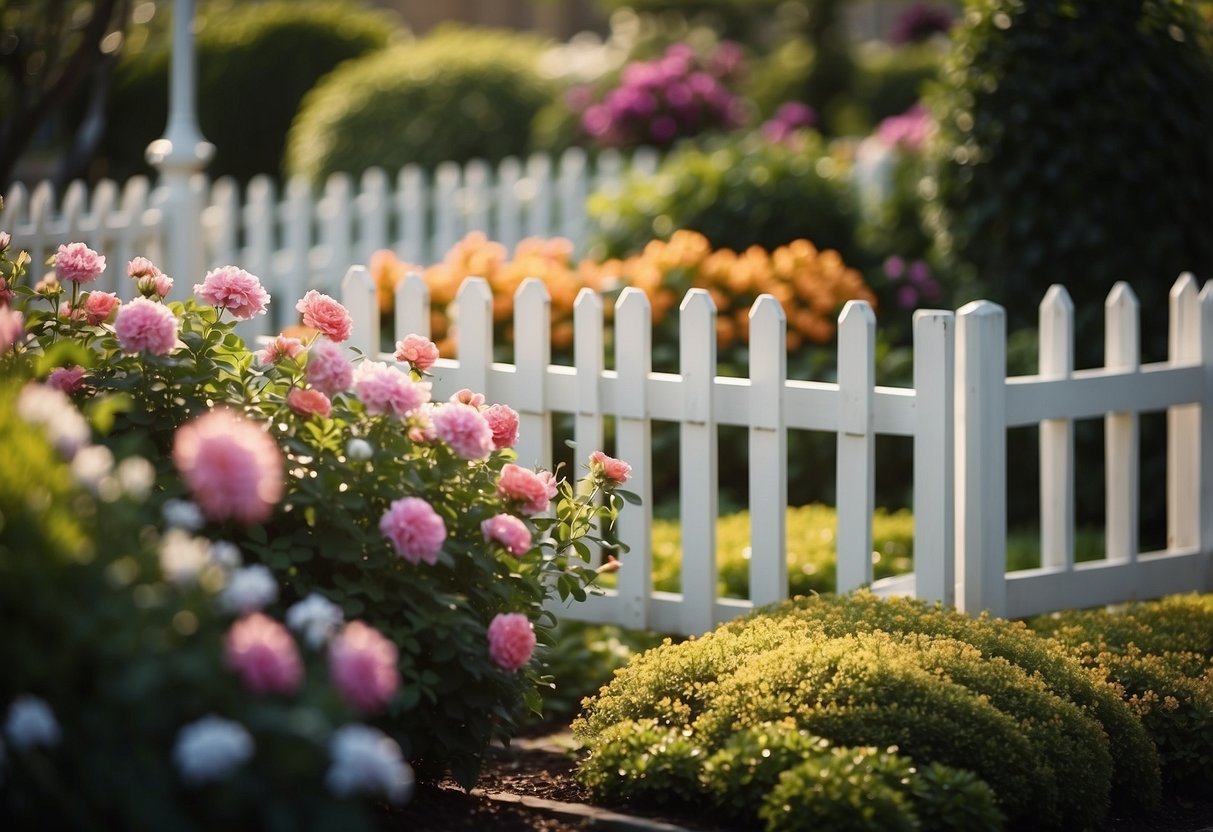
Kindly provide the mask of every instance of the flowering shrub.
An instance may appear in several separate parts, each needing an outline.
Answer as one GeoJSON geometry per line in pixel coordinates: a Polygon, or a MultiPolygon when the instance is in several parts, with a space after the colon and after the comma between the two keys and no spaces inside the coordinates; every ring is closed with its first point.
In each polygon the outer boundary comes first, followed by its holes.
{"type": "MultiPolygon", "coordinates": [[[[371,791],[399,796],[396,779],[408,759],[427,778],[451,770],[464,785],[475,783],[480,756],[491,738],[507,738],[527,709],[539,711],[541,677],[531,649],[549,639],[553,618],[542,607],[549,598],[580,599],[597,572],[569,554],[612,524],[625,497],[619,478],[591,465],[578,485],[513,465],[518,415],[467,390],[447,402],[434,402],[419,365],[432,360],[433,344],[402,346],[418,363],[351,362],[335,339],[348,333],[348,314],[332,298],[310,293],[297,307],[308,325],[319,332],[310,341],[281,337],[254,353],[231,331],[236,320],[262,313],[270,300],[255,277],[232,267],[213,271],[194,290],[200,301],[162,299],[144,260],[129,269],[145,297],[120,305],[113,325],[57,314],[61,300],[73,311],[89,301],[77,284],[14,288],[18,311],[0,307],[5,337],[0,363],[7,374],[48,380],[54,372],[100,435],[98,455],[136,453],[154,461],[154,483],[141,496],[143,513],[161,509],[188,531],[163,535],[175,544],[160,566],[170,584],[192,580],[213,592],[217,614],[237,617],[229,631],[196,648],[213,664],[222,662],[229,697],[240,691],[266,701],[315,701],[315,678],[325,677],[329,707],[372,720],[393,739],[358,731],[327,731],[286,720],[333,759],[359,768],[362,781],[335,765],[323,778],[334,795],[371,791]],[[224,567],[219,581],[195,535],[227,541],[218,551],[226,562],[247,558],[247,568],[224,567]],[[137,332],[155,334],[124,342],[121,333],[133,314],[137,332]],[[310,672],[311,664],[328,664],[327,674],[310,672]]],[[[246,741],[238,727],[212,722],[187,735],[182,756],[199,747],[234,762],[245,758],[246,741]]],[[[60,397],[38,412],[77,414],[62,391],[34,384],[39,396],[60,397]]],[[[83,421],[57,442],[73,452],[91,441],[83,421]]],[[[155,537],[151,530],[124,535],[133,542],[155,537]]],[[[205,764],[190,778],[209,780],[205,764]]],[[[88,475],[106,489],[104,473],[88,475]]]]}

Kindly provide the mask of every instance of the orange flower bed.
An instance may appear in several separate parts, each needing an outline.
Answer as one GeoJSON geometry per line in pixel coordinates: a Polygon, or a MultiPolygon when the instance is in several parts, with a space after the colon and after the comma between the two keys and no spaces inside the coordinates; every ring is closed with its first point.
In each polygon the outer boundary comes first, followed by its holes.
{"type": "MultiPolygon", "coordinates": [[[[588,260],[573,264],[571,243],[563,239],[525,239],[518,244],[511,259],[505,246],[487,239],[483,233],[473,232],[454,246],[441,263],[425,268],[404,264],[390,251],[377,252],[369,267],[379,289],[380,311],[389,316],[393,308],[395,288],[408,272],[417,271],[426,281],[432,297],[431,336],[445,356],[453,352],[446,310],[465,277],[480,276],[488,281],[494,300],[494,322],[507,338],[512,336],[513,295],[527,276],[542,279],[551,297],[552,347],[559,352],[572,345],[572,310],[577,294],[584,286],[601,293],[631,286],[644,290],[652,305],[654,326],[676,332],[678,304],[689,288],[707,288],[716,304],[718,345],[722,350],[747,342],[750,306],[761,293],[770,293],[781,303],[788,318],[788,348],[793,351],[808,343],[826,343],[834,336],[838,311],[847,300],[861,299],[875,305],[875,297],[858,272],[848,267],[834,250],[818,251],[808,240],[798,240],[769,252],[756,245],[740,253],[727,249],[712,249],[708,240],[696,231],[676,231],[669,241],[653,240],[640,255],[598,263],[588,260]]],[[[607,303],[608,317],[614,309],[607,303]]]]}

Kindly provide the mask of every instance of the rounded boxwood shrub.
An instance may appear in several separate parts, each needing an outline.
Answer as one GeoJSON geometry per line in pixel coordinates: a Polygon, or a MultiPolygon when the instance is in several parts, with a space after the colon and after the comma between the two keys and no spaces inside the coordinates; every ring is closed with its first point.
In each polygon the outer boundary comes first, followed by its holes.
{"type": "MultiPolygon", "coordinates": [[[[229,175],[245,180],[262,173],[277,175],[281,171],[287,132],[305,93],[323,76],[343,61],[384,48],[393,37],[406,31],[398,18],[386,12],[334,0],[281,1],[251,4],[206,4],[200,12],[197,39],[197,94],[199,130],[217,150],[206,171],[214,177],[229,175]]],[[[102,145],[110,175],[120,177],[147,170],[143,155],[149,143],[162,136],[166,121],[171,45],[165,32],[142,49],[122,56],[107,106],[107,132],[102,145]]]]}
{"type": "Polygon", "coordinates": [[[714,247],[742,251],[755,244],[770,250],[803,238],[821,250],[834,249],[852,266],[863,266],[855,260],[856,207],[845,164],[830,156],[823,141],[815,134],[804,134],[802,141],[788,144],[767,141],[757,135],[723,138],[698,146],[684,145],[665,158],[655,176],[632,177],[616,192],[600,191],[591,196],[588,208],[598,233],[594,254],[611,258],[639,252],[651,239],[668,239],[676,230],[687,229],[703,234],[714,247]]]}
{"type": "Polygon", "coordinates": [[[1005,660],[985,657],[977,648],[951,638],[871,632],[832,636],[811,622],[779,613],[757,615],[682,644],[667,644],[632,661],[587,707],[573,728],[592,751],[587,767],[610,741],[603,732],[622,721],[648,719],[693,738],[709,757],[738,731],[788,719],[798,727],[840,746],[895,746],[921,766],[935,762],[971,771],[990,784],[1009,820],[1055,827],[1094,825],[1106,810],[1112,767],[1107,738],[1100,724],[1077,706],[1050,691],[1044,680],[1005,660]]]}
{"type": "Polygon", "coordinates": [[[493,161],[527,152],[533,119],[555,94],[554,86],[537,71],[536,60],[544,42],[534,37],[487,30],[444,28],[420,41],[393,48],[346,65],[319,84],[305,99],[288,137],[288,171],[317,181],[337,171],[357,175],[371,166],[393,171],[411,163],[430,168],[444,161],[462,162],[475,158],[493,161]]]}
{"type": "MultiPolygon", "coordinates": [[[[1213,95],[1213,47],[1208,26],[1192,3],[1147,0],[1026,3],[1016,0],[970,0],[956,29],[934,108],[940,123],[933,213],[940,251],[970,269],[984,296],[1008,306],[1010,328],[1035,324],[1039,300],[1052,282],[1067,285],[1079,316],[1079,345],[1097,344],[1097,337],[1083,338],[1084,311],[1097,328],[1104,298],[1114,281],[1139,279],[1168,284],[1184,269],[1208,276],[1213,270],[1213,242],[1204,219],[1213,214],[1213,95]]],[[[1143,320],[1143,332],[1166,331],[1161,305],[1143,320]]],[[[1095,352],[1079,360],[1099,360],[1095,352]]]]}

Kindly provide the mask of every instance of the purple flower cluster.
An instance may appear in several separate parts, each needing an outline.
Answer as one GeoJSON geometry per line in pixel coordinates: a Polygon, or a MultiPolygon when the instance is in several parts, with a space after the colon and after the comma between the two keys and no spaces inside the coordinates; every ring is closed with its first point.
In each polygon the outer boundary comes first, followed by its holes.
{"type": "Polygon", "coordinates": [[[736,44],[726,42],[720,44],[711,56],[703,60],[686,44],[673,44],[657,60],[632,62],[623,69],[619,85],[610,90],[597,102],[583,87],[569,96],[570,105],[581,110],[581,126],[585,133],[601,145],[623,147],[641,145],[668,146],[677,139],[713,129],[732,129],[744,122],[745,108],[742,100],[726,86],[741,71],[742,51],[736,44]]]}
{"type": "Polygon", "coordinates": [[[774,116],[761,126],[761,134],[769,141],[775,143],[785,143],[795,135],[796,131],[813,127],[817,122],[816,112],[809,106],[799,101],[789,101],[780,105],[774,116]]]}
{"type": "Polygon", "coordinates": [[[934,121],[923,104],[919,102],[902,114],[884,119],[877,127],[876,134],[880,141],[890,148],[915,153],[920,152],[934,127],[934,121]]]}
{"type": "Polygon", "coordinates": [[[890,43],[903,44],[923,41],[938,33],[948,33],[954,19],[952,11],[945,7],[931,5],[925,2],[916,2],[904,9],[894,21],[887,38],[890,43]]]}
{"type": "Polygon", "coordinates": [[[884,274],[893,284],[897,285],[896,297],[898,305],[903,309],[910,310],[917,308],[924,302],[938,300],[941,295],[941,288],[931,275],[929,266],[923,260],[915,260],[907,264],[903,257],[891,256],[884,261],[884,274]]]}

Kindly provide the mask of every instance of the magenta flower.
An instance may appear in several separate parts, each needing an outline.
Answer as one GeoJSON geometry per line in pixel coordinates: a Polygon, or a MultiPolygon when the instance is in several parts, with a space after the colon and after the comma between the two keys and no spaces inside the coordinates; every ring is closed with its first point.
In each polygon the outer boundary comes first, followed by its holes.
{"type": "Polygon", "coordinates": [[[305,351],[304,343],[299,339],[280,334],[263,349],[256,354],[257,361],[265,366],[275,363],[283,356],[293,360],[305,351]]]}
{"type": "Polygon", "coordinates": [[[523,613],[496,614],[492,620],[487,631],[490,658],[502,669],[511,672],[515,672],[530,660],[537,640],[530,621],[523,613]]]}
{"type": "Polygon", "coordinates": [[[498,479],[497,489],[500,496],[519,505],[519,509],[530,516],[547,511],[551,499],[556,495],[557,489],[554,477],[549,473],[540,474],[512,463],[507,463],[503,467],[498,479]]]}
{"type": "Polygon", "coordinates": [[[317,415],[327,419],[331,412],[331,402],[327,396],[318,390],[310,388],[305,389],[293,388],[287,395],[286,402],[289,408],[298,415],[306,417],[317,415]]]}
{"type": "Polygon", "coordinates": [[[106,266],[106,259],[80,241],[60,246],[54,256],[54,272],[59,281],[70,281],[80,284],[93,282],[102,274],[106,266]]]}
{"type": "Polygon", "coordinates": [[[353,382],[354,369],[341,347],[326,339],[320,338],[313,343],[308,351],[306,374],[309,382],[312,386],[331,397],[349,389],[353,382]]]}
{"type": "Polygon", "coordinates": [[[339,343],[349,339],[352,327],[352,319],[344,306],[331,297],[310,289],[302,299],[298,301],[296,308],[302,315],[303,325],[316,329],[333,341],[339,343]]]}
{"type": "Polygon", "coordinates": [[[46,380],[47,386],[57,389],[65,393],[71,393],[83,387],[83,380],[85,372],[84,368],[78,365],[63,367],[53,369],[46,380]]]}
{"type": "Polygon", "coordinates": [[[494,440],[492,428],[478,409],[470,405],[458,403],[448,403],[434,410],[431,418],[437,437],[451,447],[457,455],[467,460],[480,460],[486,458],[494,448],[494,440]]]}
{"type": "Polygon", "coordinates": [[[438,554],[444,544],[447,534],[444,521],[427,501],[416,497],[406,497],[393,502],[382,517],[379,526],[382,535],[392,543],[397,553],[407,561],[415,565],[423,561],[431,565],[436,564],[438,554]]]}
{"type": "Polygon", "coordinates": [[[431,368],[439,356],[439,349],[430,339],[415,334],[411,334],[397,342],[395,356],[397,361],[410,363],[415,370],[423,372],[431,368]]]}
{"type": "Polygon", "coordinates": [[[168,355],[177,344],[177,319],[168,307],[144,298],[136,298],[120,308],[114,323],[114,331],[123,352],[132,353],[146,352],[155,355],[168,355]]]}
{"type": "Polygon", "coordinates": [[[284,488],[282,455],[275,441],[257,425],[241,418],[228,409],[216,409],[185,424],[177,431],[172,452],[173,462],[190,489],[193,498],[207,518],[217,521],[234,520],[247,524],[259,523],[267,519],[282,496],[284,488]]]}
{"type": "Polygon", "coordinates": [[[379,712],[397,691],[401,682],[398,667],[398,652],[396,646],[375,629],[359,621],[348,623],[330,642],[328,652],[329,677],[341,697],[353,708],[363,713],[379,712]]]}
{"type": "Polygon", "coordinates": [[[387,414],[403,419],[421,407],[430,400],[430,382],[415,382],[406,374],[395,367],[382,362],[365,361],[354,371],[353,384],[355,392],[365,405],[368,414],[376,415],[387,414]]]}
{"type": "Polygon", "coordinates": [[[503,404],[493,404],[481,413],[489,425],[492,432],[493,445],[496,450],[511,448],[517,443],[519,436],[519,414],[508,406],[503,404]]]}
{"type": "Polygon", "coordinates": [[[224,639],[224,659],[227,666],[234,671],[248,690],[260,694],[293,694],[299,687],[303,678],[303,667],[297,646],[287,630],[282,624],[260,613],[254,613],[235,621],[224,639]]]}
{"type": "Polygon", "coordinates": [[[24,338],[25,333],[24,326],[24,317],[21,312],[7,307],[0,307],[0,355],[6,353],[15,344],[24,338]]]}
{"type": "Polygon", "coordinates": [[[210,271],[205,275],[202,283],[194,285],[194,292],[203,303],[230,311],[237,320],[248,320],[258,315],[265,314],[270,298],[257,277],[244,270],[234,266],[225,266],[210,271]]]}
{"type": "Polygon", "coordinates": [[[84,319],[89,325],[96,326],[106,322],[114,314],[121,304],[121,301],[117,294],[97,291],[87,293],[83,306],[84,319]]]}
{"type": "Polygon", "coordinates": [[[629,479],[632,467],[624,461],[611,457],[600,451],[591,452],[589,459],[591,475],[604,480],[612,484],[621,485],[629,479]]]}
{"type": "Polygon", "coordinates": [[[483,521],[481,525],[482,533],[486,542],[497,541],[510,553],[520,557],[530,550],[532,542],[532,535],[526,524],[520,519],[509,514],[502,513],[483,521]]]}

